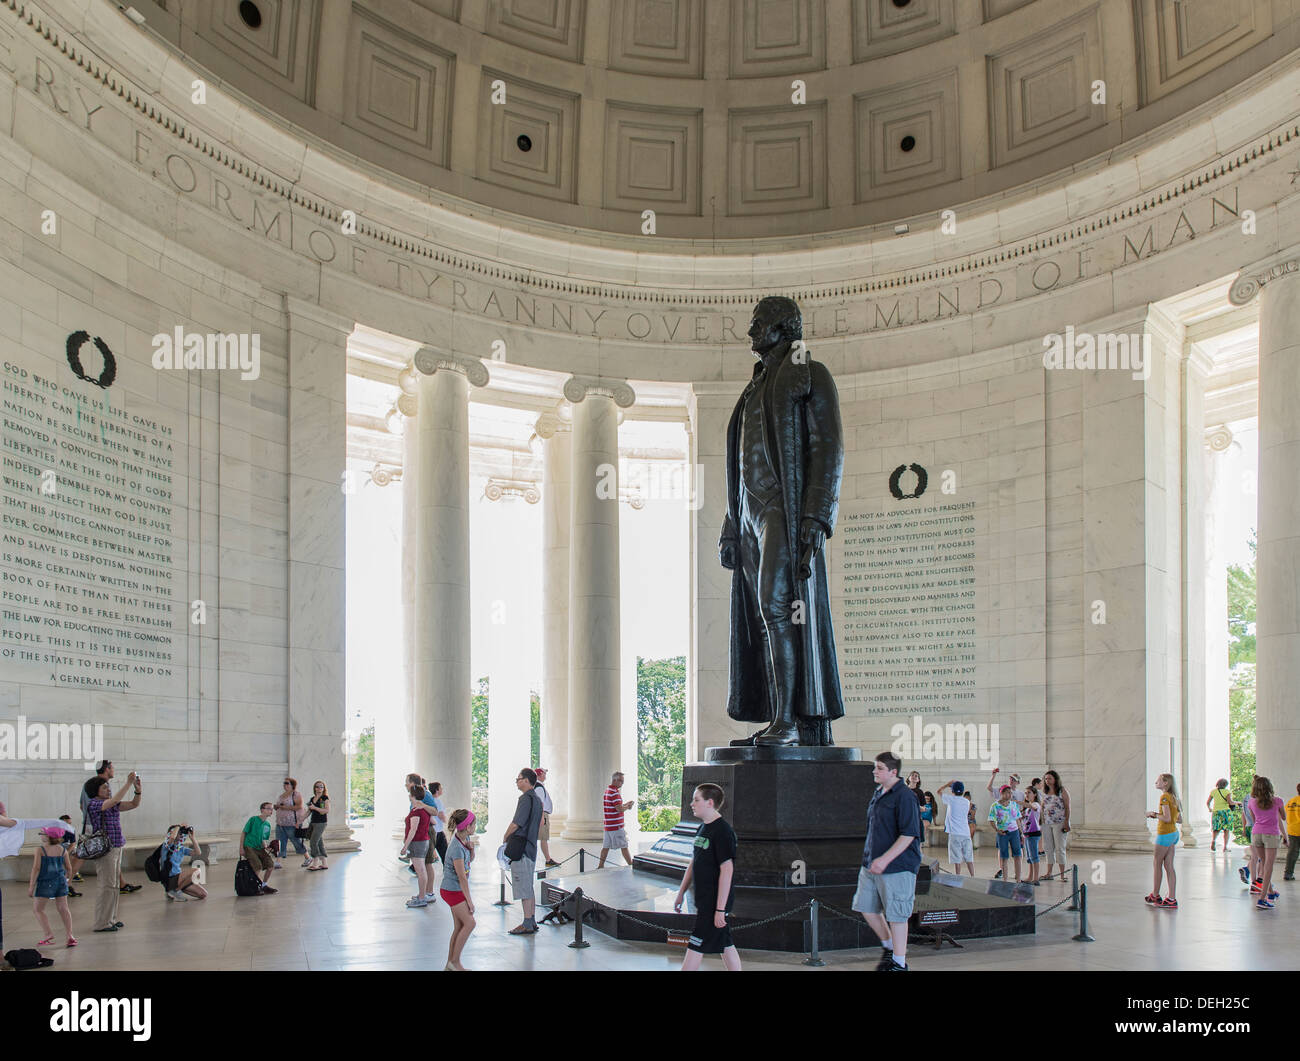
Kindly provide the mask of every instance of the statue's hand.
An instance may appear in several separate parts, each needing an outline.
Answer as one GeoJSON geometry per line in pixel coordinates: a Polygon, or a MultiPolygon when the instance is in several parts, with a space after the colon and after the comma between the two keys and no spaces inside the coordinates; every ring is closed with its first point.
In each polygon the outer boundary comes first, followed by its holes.
{"type": "Polygon", "coordinates": [[[721,566],[728,570],[735,570],[738,566],[737,544],[733,541],[727,541],[720,544],[719,551],[719,555],[721,566]]]}
{"type": "Polygon", "coordinates": [[[825,529],[819,521],[811,517],[804,517],[801,524],[800,539],[801,544],[805,546],[811,545],[814,551],[819,551],[823,548],[826,537],[825,529]]]}

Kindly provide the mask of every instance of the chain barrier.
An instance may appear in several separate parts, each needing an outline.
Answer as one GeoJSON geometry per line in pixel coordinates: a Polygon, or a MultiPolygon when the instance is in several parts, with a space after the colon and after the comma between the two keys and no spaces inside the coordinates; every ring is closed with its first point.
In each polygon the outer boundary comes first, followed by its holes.
{"type": "MultiPolygon", "coordinates": [[[[811,906],[811,901],[807,901],[802,904],[784,912],[757,922],[741,925],[731,926],[733,934],[755,928],[786,918],[811,906]]],[[[666,937],[678,931],[659,924],[648,922],[620,910],[615,912],[616,916],[648,929],[663,932],[666,937]]],[[[584,903],[594,903],[590,896],[584,895],[584,903]]]]}

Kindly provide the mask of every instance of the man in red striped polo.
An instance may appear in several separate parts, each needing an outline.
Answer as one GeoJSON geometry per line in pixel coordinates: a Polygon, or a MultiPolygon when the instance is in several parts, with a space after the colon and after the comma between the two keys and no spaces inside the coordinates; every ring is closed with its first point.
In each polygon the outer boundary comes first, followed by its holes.
{"type": "Polygon", "coordinates": [[[620,792],[625,776],[620,772],[616,772],[604,794],[604,827],[603,842],[597,869],[603,868],[610,849],[620,850],[624,859],[628,865],[632,865],[626,832],[624,826],[624,812],[631,809],[636,801],[622,802],[620,792]]]}

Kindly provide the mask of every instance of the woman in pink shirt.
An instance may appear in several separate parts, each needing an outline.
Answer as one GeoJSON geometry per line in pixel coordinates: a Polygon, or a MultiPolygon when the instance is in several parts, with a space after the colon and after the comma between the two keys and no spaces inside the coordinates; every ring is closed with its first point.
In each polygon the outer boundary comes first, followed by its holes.
{"type": "Polygon", "coordinates": [[[1251,886],[1251,893],[1259,896],[1256,905],[1257,909],[1272,909],[1279,893],[1271,890],[1271,876],[1279,847],[1287,844],[1287,831],[1283,826],[1284,802],[1275,795],[1270,779],[1257,775],[1252,788],[1252,793],[1247,805],[1254,819],[1251,835],[1253,853],[1258,861],[1262,863],[1262,879],[1251,886]]]}

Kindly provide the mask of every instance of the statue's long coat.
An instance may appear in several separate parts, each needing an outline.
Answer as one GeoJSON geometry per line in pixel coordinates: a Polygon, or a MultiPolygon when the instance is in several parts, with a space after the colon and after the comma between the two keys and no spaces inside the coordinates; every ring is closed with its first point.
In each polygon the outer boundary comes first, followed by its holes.
{"type": "MultiPolygon", "coordinates": [[[[796,599],[804,600],[804,622],[793,627],[800,634],[800,667],[794,718],[805,730],[810,724],[821,729],[824,743],[829,743],[829,721],[844,714],[828,597],[825,548],[815,553],[810,580],[800,580],[798,570],[801,551],[798,537],[804,516],[818,520],[830,538],[835,525],[843,463],[843,445],[837,391],[828,369],[806,355],[800,363],[789,354],[774,368],[763,397],[763,428],[766,451],[772,459],[782,491],[788,537],[786,561],[792,566],[791,579],[796,599]]],[[[739,563],[733,572],[730,605],[731,648],[727,713],[736,721],[771,722],[762,657],[759,603],[751,597],[739,563]]],[[[720,541],[733,543],[739,555],[739,436],[745,400],[756,383],[750,382],[737,404],[728,425],[726,474],[728,506],[720,541]]]]}

